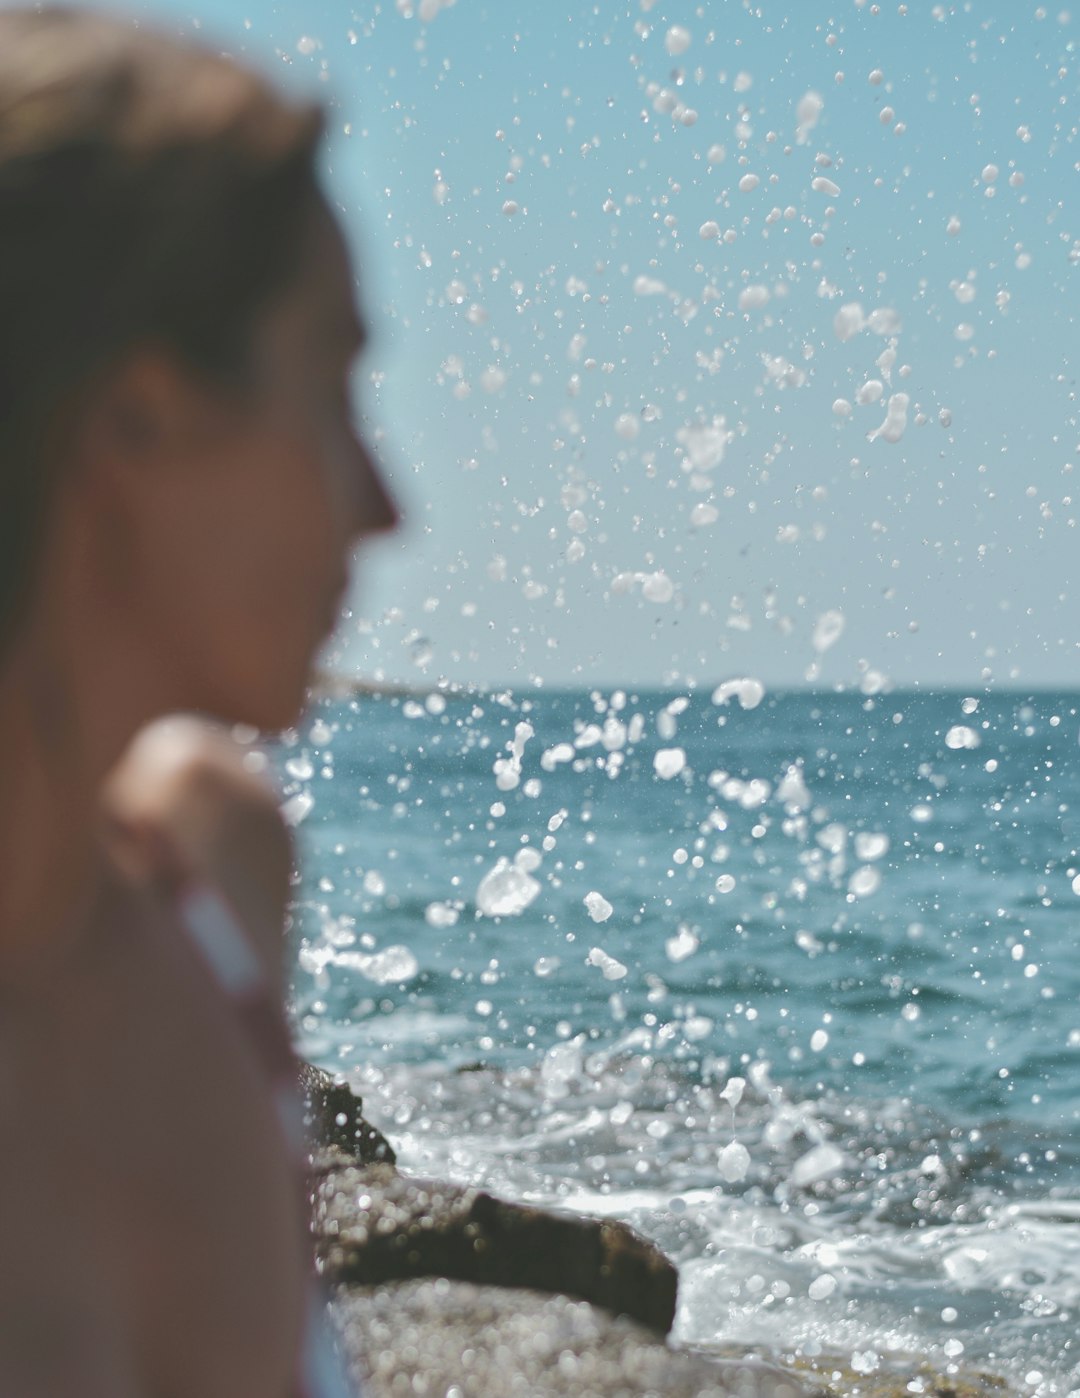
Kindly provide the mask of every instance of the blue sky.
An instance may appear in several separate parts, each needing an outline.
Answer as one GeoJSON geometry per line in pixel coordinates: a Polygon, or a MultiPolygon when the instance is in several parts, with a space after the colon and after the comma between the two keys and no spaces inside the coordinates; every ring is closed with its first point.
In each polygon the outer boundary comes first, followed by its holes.
{"type": "Polygon", "coordinates": [[[770,684],[1061,684],[1080,684],[1080,625],[1073,584],[1079,503],[1075,309],[1080,303],[1080,194],[1076,23],[1066,11],[1015,0],[961,4],[676,3],[480,0],[255,6],[220,0],[205,8],[159,3],[128,7],[206,37],[332,103],[326,177],[356,254],[374,344],[357,373],[358,408],[378,433],[408,527],[360,560],[352,615],[327,657],[335,667],[396,680],[686,685],[750,673],[770,684]]]}

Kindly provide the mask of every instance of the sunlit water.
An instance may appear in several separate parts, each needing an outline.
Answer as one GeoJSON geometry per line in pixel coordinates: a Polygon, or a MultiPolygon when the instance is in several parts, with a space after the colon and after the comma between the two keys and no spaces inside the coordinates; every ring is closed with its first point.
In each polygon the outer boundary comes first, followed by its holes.
{"type": "Polygon", "coordinates": [[[295,742],[276,754],[305,855],[292,932],[301,1047],[324,1066],[349,1073],[408,1168],[485,1184],[508,1195],[626,1217],[661,1244],[681,1266],[677,1338],[693,1344],[757,1343],[785,1353],[843,1352],[868,1374],[911,1352],[937,1363],[981,1363],[1045,1393],[1080,1389],[1080,1135],[1076,1078],[1080,1062],[1080,695],[767,695],[749,684],[722,693],[370,698],[319,703],[295,742]]]}

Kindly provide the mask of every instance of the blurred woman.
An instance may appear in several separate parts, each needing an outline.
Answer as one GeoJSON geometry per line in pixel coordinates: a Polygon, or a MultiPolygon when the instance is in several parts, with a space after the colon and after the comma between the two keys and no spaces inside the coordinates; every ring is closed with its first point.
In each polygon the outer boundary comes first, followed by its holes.
{"type": "Polygon", "coordinates": [[[0,13],[0,728],[4,749],[0,812],[0,1392],[27,1398],[273,1398],[339,1390],[315,1317],[291,1062],[281,1009],[281,930],[292,852],[272,794],[223,724],[277,730],[297,718],[314,654],[334,623],[356,542],[394,526],[395,509],[349,419],[349,371],[363,339],[345,247],[315,176],[320,113],[286,101],[257,76],[210,52],[91,12],[21,11],[0,13]]]}

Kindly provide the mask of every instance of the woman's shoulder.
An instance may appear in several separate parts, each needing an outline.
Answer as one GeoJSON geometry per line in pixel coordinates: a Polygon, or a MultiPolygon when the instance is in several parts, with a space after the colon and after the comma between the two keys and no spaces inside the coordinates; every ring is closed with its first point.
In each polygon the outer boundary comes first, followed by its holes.
{"type": "Polygon", "coordinates": [[[153,883],[182,871],[186,877],[210,882],[227,897],[258,944],[264,947],[277,979],[281,932],[293,860],[290,836],[279,812],[278,798],[250,747],[242,747],[225,731],[196,718],[178,717],[158,721],[140,731],[110,775],[101,793],[106,825],[118,859],[140,880],[153,883]]]}

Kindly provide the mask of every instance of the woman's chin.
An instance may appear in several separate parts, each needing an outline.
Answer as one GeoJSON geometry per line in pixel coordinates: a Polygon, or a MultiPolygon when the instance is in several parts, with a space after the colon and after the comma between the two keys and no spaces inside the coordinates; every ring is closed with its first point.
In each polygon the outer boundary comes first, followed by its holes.
{"type": "Polygon", "coordinates": [[[250,681],[229,690],[221,688],[205,697],[205,701],[192,707],[227,725],[245,725],[271,735],[293,727],[301,718],[309,700],[309,688],[315,675],[311,666],[304,666],[286,674],[279,669],[256,684],[250,681]]]}
{"type": "Polygon", "coordinates": [[[301,685],[287,692],[283,690],[280,694],[269,698],[265,696],[260,704],[253,711],[254,716],[246,721],[264,733],[275,733],[295,727],[301,720],[309,702],[313,673],[307,672],[301,685]]]}

